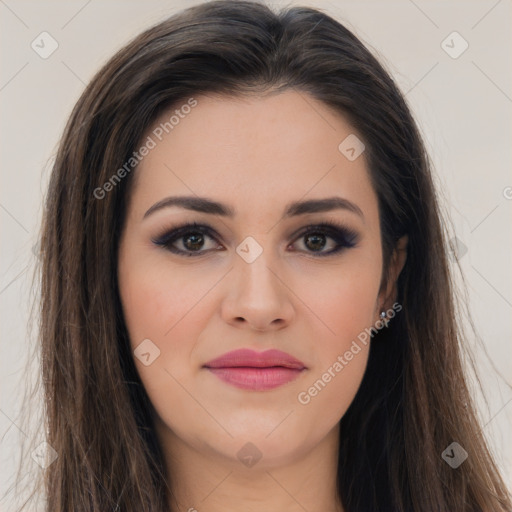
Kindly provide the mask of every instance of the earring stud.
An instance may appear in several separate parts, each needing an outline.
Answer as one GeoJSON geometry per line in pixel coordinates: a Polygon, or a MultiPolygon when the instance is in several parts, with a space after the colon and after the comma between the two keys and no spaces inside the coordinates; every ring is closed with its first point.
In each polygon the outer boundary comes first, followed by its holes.
{"type": "Polygon", "coordinates": [[[387,313],[384,311],[383,310],[380,314],[380,319],[383,320],[387,317],[387,313]]]}

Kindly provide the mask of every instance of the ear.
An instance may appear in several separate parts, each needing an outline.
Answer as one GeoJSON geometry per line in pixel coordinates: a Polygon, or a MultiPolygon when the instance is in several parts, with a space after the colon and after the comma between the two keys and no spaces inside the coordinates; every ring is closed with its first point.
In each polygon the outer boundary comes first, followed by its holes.
{"type": "Polygon", "coordinates": [[[407,256],[408,236],[406,234],[397,241],[391,257],[389,267],[385,271],[387,274],[384,280],[384,284],[379,294],[378,301],[378,315],[381,311],[389,309],[396,300],[397,294],[397,280],[405,264],[407,256]]]}

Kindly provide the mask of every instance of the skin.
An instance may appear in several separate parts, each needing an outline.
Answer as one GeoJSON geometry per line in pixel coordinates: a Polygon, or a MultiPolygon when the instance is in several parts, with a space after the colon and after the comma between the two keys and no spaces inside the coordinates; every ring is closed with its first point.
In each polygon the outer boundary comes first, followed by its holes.
{"type": "MultiPolygon", "coordinates": [[[[405,239],[400,241],[388,271],[390,278],[385,290],[382,286],[382,256],[377,197],[371,185],[364,154],[351,162],[337,149],[340,142],[355,131],[341,115],[304,93],[289,90],[275,95],[246,98],[199,96],[197,106],[152,149],[137,168],[120,245],[118,275],[122,303],[133,350],[146,338],[159,348],[161,354],[147,366],[134,359],[142,381],[154,407],[157,434],[163,448],[176,501],[170,500],[171,510],[223,511],[342,510],[335,491],[339,422],[355,396],[366,368],[369,346],[359,343],[361,351],[305,405],[298,402],[298,394],[308,390],[350,347],[359,334],[378,320],[380,311],[391,308],[394,300],[395,282],[405,260],[405,239]],[[225,383],[203,367],[206,362],[240,347],[260,351],[276,348],[292,355],[308,366],[296,380],[269,391],[242,390],[225,383]],[[325,257],[319,256],[309,238],[297,235],[305,226],[331,220],[339,221],[358,234],[355,246],[325,257]],[[187,221],[211,225],[217,239],[205,235],[200,257],[176,255],[152,240],[187,221]],[[165,197],[182,195],[206,197],[229,205],[236,214],[231,218],[188,210],[175,206],[160,209],[143,218],[147,210],[165,197]],[[336,195],[357,204],[362,216],[344,208],[281,219],[285,206],[291,201],[326,198],[336,195]],[[253,237],[264,251],[250,264],[235,251],[247,236],[253,237]],[[250,468],[236,454],[249,442],[256,447],[262,458],[250,468]]],[[[329,252],[337,243],[327,235],[319,253],[329,252]]],[[[196,247],[182,238],[173,244],[183,250],[196,247]]],[[[156,121],[155,126],[171,117],[169,111],[156,121]]]]}

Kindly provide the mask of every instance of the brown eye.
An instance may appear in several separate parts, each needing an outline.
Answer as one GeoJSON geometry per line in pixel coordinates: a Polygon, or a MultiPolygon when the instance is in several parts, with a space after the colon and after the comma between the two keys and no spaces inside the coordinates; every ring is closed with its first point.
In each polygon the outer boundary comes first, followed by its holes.
{"type": "Polygon", "coordinates": [[[343,226],[339,226],[334,223],[329,222],[318,225],[309,225],[304,232],[296,239],[302,242],[303,250],[307,253],[314,254],[318,256],[326,256],[338,253],[344,249],[350,248],[355,246],[358,240],[358,233],[343,226]]]}
{"type": "Polygon", "coordinates": [[[326,243],[326,236],[322,234],[309,234],[304,237],[305,241],[306,240],[305,244],[310,250],[315,251],[320,251],[325,247],[326,243]]]}
{"type": "Polygon", "coordinates": [[[173,253],[186,256],[199,256],[211,251],[219,249],[221,247],[217,242],[213,229],[208,226],[193,223],[185,225],[169,231],[163,235],[153,240],[155,244],[163,247],[173,253]],[[209,238],[214,241],[210,243],[211,247],[204,248],[209,238]]]}
{"type": "Polygon", "coordinates": [[[204,236],[200,233],[196,234],[187,235],[181,238],[182,242],[183,240],[183,244],[187,250],[197,250],[201,248],[204,243],[204,236]]]}
{"type": "MultiPolygon", "coordinates": [[[[200,256],[209,252],[223,249],[221,245],[217,242],[217,238],[214,230],[208,226],[192,223],[171,230],[152,241],[156,244],[163,247],[173,253],[185,256],[200,256]],[[203,247],[208,244],[208,239],[212,240],[209,248],[203,247]]],[[[305,252],[320,257],[332,255],[348,248],[354,247],[358,240],[358,234],[354,231],[343,226],[339,226],[335,223],[328,222],[317,225],[310,225],[295,239],[302,242],[301,252],[305,252]]]]}

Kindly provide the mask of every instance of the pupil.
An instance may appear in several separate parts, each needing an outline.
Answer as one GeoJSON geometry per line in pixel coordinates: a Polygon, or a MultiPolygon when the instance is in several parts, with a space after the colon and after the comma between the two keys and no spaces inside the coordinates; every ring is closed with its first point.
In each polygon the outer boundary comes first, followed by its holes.
{"type": "Polygon", "coordinates": [[[305,243],[311,249],[315,250],[322,249],[325,244],[325,236],[323,235],[307,235],[307,240],[313,240],[312,244],[305,243]]]}
{"type": "MultiPolygon", "coordinates": [[[[307,235],[307,240],[306,244],[310,249],[315,250],[320,250],[324,247],[325,243],[325,235],[312,234],[314,235],[307,235]]],[[[185,245],[189,250],[199,249],[203,243],[203,234],[193,234],[183,238],[185,239],[185,245]]]]}
{"type": "Polygon", "coordinates": [[[185,246],[189,249],[199,249],[203,242],[203,235],[201,234],[194,234],[186,237],[184,237],[185,242],[185,246]],[[191,244],[187,244],[189,240],[193,240],[191,244]]]}

